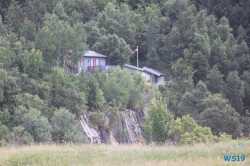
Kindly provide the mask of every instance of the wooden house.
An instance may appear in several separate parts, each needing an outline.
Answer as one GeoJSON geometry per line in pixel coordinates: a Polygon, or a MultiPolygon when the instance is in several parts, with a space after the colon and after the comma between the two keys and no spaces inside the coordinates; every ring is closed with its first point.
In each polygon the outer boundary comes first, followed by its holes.
{"type": "Polygon", "coordinates": [[[110,65],[106,65],[106,62],[107,56],[101,54],[93,51],[86,51],[82,57],[83,58],[79,61],[78,62],[78,73],[82,72],[80,71],[85,71],[91,73],[91,74],[96,70],[102,71],[109,72],[118,67],[116,66],[110,65]]]}
{"type": "Polygon", "coordinates": [[[165,75],[162,73],[158,71],[151,68],[144,67],[142,68],[143,72],[142,76],[146,77],[146,80],[150,82],[152,85],[156,85],[157,86],[161,85],[165,86],[165,75]]]}
{"type": "Polygon", "coordinates": [[[149,68],[145,67],[141,68],[131,65],[127,64],[125,64],[125,69],[127,69],[130,73],[132,75],[136,72],[140,73],[146,80],[147,81],[151,83],[153,85],[157,85],[155,86],[163,85],[164,87],[165,83],[165,78],[164,80],[165,75],[162,73],[158,71],[151,68],[149,68]]]}

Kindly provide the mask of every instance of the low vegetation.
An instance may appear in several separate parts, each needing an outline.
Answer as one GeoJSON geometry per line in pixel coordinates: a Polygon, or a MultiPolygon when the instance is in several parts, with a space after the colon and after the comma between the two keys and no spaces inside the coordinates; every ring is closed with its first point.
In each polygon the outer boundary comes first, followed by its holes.
{"type": "Polygon", "coordinates": [[[143,165],[190,165],[194,166],[207,165],[223,165],[228,164],[239,165],[250,165],[250,141],[244,140],[233,141],[213,144],[197,144],[193,146],[186,145],[180,146],[175,146],[169,145],[163,146],[147,145],[95,145],[97,146],[81,144],[81,145],[72,144],[58,145],[37,145],[17,147],[8,147],[0,149],[0,166],[23,165],[55,165],[60,166],[67,165],[89,165],[93,166],[104,165],[128,165],[132,166],[143,165]],[[244,155],[246,159],[242,162],[224,162],[224,155],[244,155]]]}
{"type": "Polygon", "coordinates": [[[111,131],[114,125],[120,133],[117,137],[121,143],[128,143],[126,133],[116,122],[123,118],[119,113],[126,109],[138,110],[143,107],[149,112],[143,129],[150,140],[162,144],[168,139],[172,139],[174,144],[192,144],[204,142],[208,140],[235,139],[242,136],[249,138],[250,132],[250,36],[250,0],[225,0],[221,1],[211,0],[107,0],[0,0],[0,147],[10,144],[18,145],[43,144],[54,142],[63,142],[86,143],[88,138],[82,136],[82,129],[77,121],[84,113],[89,115],[92,127],[102,127],[111,131]],[[96,72],[92,73],[83,72],[76,74],[78,70],[78,63],[82,58],[84,51],[92,50],[107,56],[107,65],[120,65],[119,69],[109,74],[96,72]],[[158,88],[151,85],[139,74],[135,74],[131,77],[130,73],[123,69],[126,63],[133,65],[137,64],[137,57],[133,50],[138,47],[139,67],[145,66],[159,71],[165,74],[166,85],[158,88]]]}

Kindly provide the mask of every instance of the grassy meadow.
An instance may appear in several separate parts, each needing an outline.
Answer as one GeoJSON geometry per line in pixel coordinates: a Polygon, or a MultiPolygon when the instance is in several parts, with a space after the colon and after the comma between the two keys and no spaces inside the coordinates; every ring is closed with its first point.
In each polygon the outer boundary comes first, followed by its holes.
{"type": "Polygon", "coordinates": [[[166,146],[144,145],[76,145],[72,144],[62,145],[37,145],[16,147],[10,146],[11,147],[0,148],[0,166],[20,166],[24,165],[59,166],[81,166],[79,165],[88,166],[113,166],[118,165],[122,166],[126,165],[133,166],[150,166],[154,165],[175,166],[194,166],[211,165],[215,166],[226,165],[250,165],[250,141],[242,140],[233,141],[224,143],[204,144],[176,146],[166,146]],[[224,162],[224,155],[245,155],[246,158],[244,162],[224,162]]]}

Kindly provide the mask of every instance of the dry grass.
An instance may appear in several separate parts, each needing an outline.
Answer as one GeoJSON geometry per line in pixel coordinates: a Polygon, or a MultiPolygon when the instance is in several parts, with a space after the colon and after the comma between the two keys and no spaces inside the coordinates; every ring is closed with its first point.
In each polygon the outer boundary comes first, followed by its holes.
{"type": "Polygon", "coordinates": [[[114,146],[108,145],[55,145],[45,145],[17,147],[0,148],[0,166],[19,165],[24,165],[69,166],[91,165],[92,166],[111,166],[115,165],[126,166],[142,166],[163,165],[178,166],[182,165],[193,166],[209,165],[213,166],[228,165],[250,165],[250,141],[241,140],[224,143],[208,144],[200,144],[192,146],[162,146],[162,147],[151,145],[118,145],[114,146]],[[247,159],[243,162],[225,162],[223,158],[224,155],[245,155],[247,159]]]}

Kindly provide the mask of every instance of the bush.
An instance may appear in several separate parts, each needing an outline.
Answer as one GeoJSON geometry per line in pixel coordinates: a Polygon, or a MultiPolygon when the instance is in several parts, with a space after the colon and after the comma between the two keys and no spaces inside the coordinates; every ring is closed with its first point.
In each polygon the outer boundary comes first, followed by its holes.
{"type": "Polygon", "coordinates": [[[214,140],[218,142],[227,142],[231,140],[232,140],[232,135],[229,135],[225,133],[220,132],[219,134],[219,138],[218,136],[214,136],[214,140]]]}
{"type": "Polygon", "coordinates": [[[101,124],[103,120],[104,113],[99,111],[97,112],[96,112],[92,115],[91,122],[96,125],[99,124],[101,124]]]}

